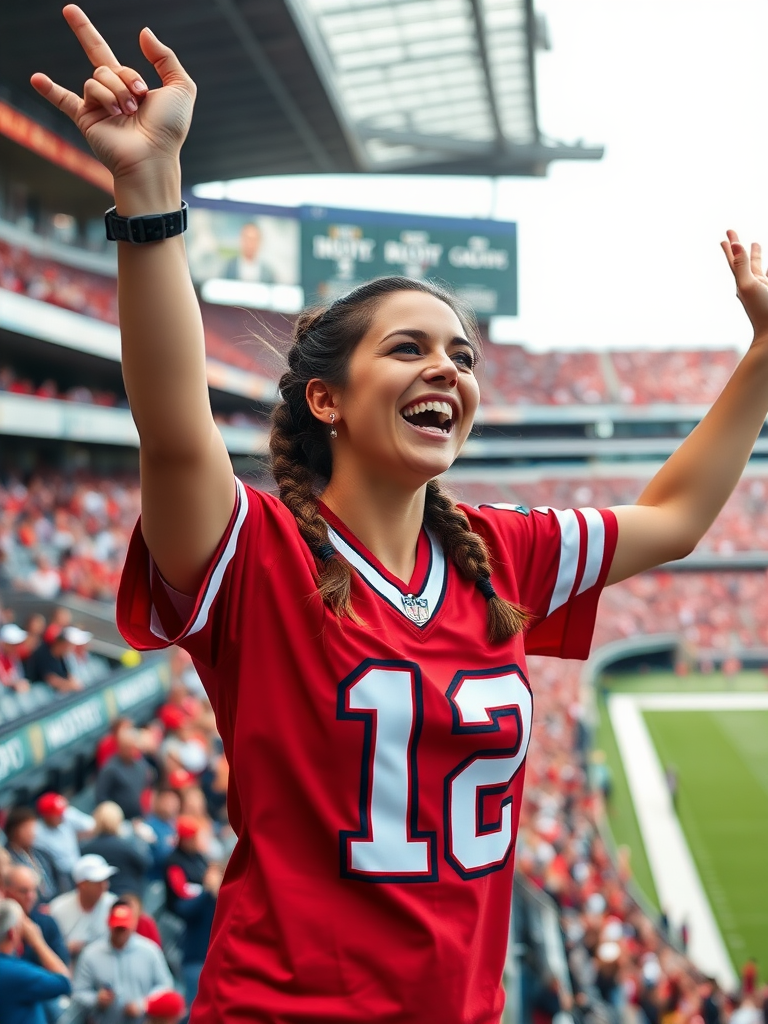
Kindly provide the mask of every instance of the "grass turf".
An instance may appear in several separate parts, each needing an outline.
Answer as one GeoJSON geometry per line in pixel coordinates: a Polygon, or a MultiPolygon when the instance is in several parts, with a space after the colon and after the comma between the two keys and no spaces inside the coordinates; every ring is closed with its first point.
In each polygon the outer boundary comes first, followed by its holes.
{"type": "MultiPolygon", "coordinates": [[[[662,764],[674,764],[681,780],[677,807],[681,823],[728,949],[737,968],[753,954],[765,971],[768,960],[768,750],[768,712],[653,712],[643,713],[662,764]]],[[[621,761],[603,698],[598,700],[599,721],[594,745],[604,750],[613,776],[613,795],[607,818],[616,843],[630,846],[635,883],[651,904],[659,905],[621,761]]],[[[605,676],[597,682],[600,692],[766,692],[768,682],[765,673],[754,671],[727,678],[720,673],[679,677],[669,671],[605,676]]]]}
{"type": "Polygon", "coordinates": [[[737,969],[750,956],[755,956],[764,971],[768,961],[768,761],[768,711],[736,711],[718,712],[646,711],[644,716],[662,764],[674,764],[679,774],[678,815],[725,942],[737,969]]]}

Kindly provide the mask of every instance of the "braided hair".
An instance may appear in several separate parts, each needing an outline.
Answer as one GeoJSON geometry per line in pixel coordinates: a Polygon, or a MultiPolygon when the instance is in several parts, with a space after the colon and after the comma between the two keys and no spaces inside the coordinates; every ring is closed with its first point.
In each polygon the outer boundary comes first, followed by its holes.
{"type": "MultiPolygon", "coordinates": [[[[316,494],[331,479],[332,454],[325,428],[312,414],[306,399],[307,383],[316,378],[332,386],[343,386],[353,351],[368,329],[381,298],[398,291],[420,291],[442,300],[455,312],[475,347],[480,348],[479,334],[473,314],[459,299],[432,283],[400,277],[384,277],[363,284],[329,306],[306,310],[298,317],[293,330],[293,342],[287,356],[288,368],[279,381],[281,400],[273,411],[270,439],[271,466],[280,498],[295,518],[301,535],[318,561],[318,589],[321,599],[336,615],[361,622],[351,603],[352,570],[348,562],[339,556],[329,539],[327,524],[321,515],[316,494]]],[[[434,479],[427,484],[424,523],[438,537],[447,556],[467,579],[474,581],[486,600],[489,641],[502,642],[521,632],[530,618],[524,609],[499,597],[492,586],[490,558],[484,540],[471,530],[468,519],[434,479]]]]}

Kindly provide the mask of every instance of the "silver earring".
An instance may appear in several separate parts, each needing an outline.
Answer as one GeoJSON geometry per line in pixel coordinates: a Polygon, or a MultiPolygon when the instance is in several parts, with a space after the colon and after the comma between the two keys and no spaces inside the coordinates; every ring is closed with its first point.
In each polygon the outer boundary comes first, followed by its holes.
{"type": "Polygon", "coordinates": [[[337,439],[338,433],[334,425],[333,425],[336,417],[335,413],[331,413],[330,418],[331,425],[330,434],[331,439],[337,439]]]}

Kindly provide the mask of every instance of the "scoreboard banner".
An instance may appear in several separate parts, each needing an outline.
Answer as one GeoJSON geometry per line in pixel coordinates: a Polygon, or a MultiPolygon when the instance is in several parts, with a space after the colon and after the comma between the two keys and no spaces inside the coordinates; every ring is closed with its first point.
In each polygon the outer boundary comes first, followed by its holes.
{"type": "Polygon", "coordinates": [[[307,304],[331,301],[368,279],[381,276],[396,275],[444,282],[473,307],[478,318],[517,314],[517,232],[515,223],[487,220],[471,220],[301,207],[301,279],[307,304]]]}
{"type": "Polygon", "coordinates": [[[480,320],[499,315],[518,315],[517,225],[512,222],[422,216],[308,206],[295,208],[273,207],[188,196],[190,215],[188,254],[192,275],[206,301],[293,313],[305,305],[330,302],[370,278],[393,275],[432,280],[446,284],[471,305],[480,320]]]}

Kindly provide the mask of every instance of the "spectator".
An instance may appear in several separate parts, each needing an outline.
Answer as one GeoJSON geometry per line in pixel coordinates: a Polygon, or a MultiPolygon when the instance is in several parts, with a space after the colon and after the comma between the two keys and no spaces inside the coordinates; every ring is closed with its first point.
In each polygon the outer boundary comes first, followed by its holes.
{"type": "Polygon", "coordinates": [[[82,682],[71,674],[66,658],[72,652],[72,645],[62,632],[50,641],[41,643],[28,658],[25,665],[27,675],[31,682],[45,683],[59,693],[67,693],[82,689],[82,682]]]}
{"type": "Polygon", "coordinates": [[[126,834],[121,830],[125,820],[123,812],[116,802],[106,801],[96,806],[93,816],[96,824],[95,835],[81,846],[83,855],[97,854],[103,857],[107,863],[116,868],[116,873],[111,880],[110,889],[120,897],[126,892],[134,892],[143,893],[147,871],[152,863],[152,856],[148,844],[131,831],[126,834]]]}
{"type": "Polygon", "coordinates": [[[176,820],[180,812],[181,805],[179,792],[169,786],[160,788],[154,793],[152,811],[145,820],[156,836],[156,840],[151,846],[153,864],[149,874],[150,878],[156,880],[164,879],[166,862],[176,846],[176,820]]]}
{"type": "Polygon", "coordinates": [[[111,723],[109,732],[104,735],[99,741],[97,745],[95,757],[97,769],[101,769],[117,752],[117,736],[120,730],[124,727],[133,725],[132,720],[126,717],[119,717],[111,723]]]}
{"type": "Polygon", "coordinates": [[[52,564],[48,557],[42,554],[37,557],[36,568],[27,576],[26,588],[38,597],[47,600],[53,600],[60,592],[62,582],[60,573],[52,564]]]}
{"type": "Polygon", "coordinates": [[[108,919],[109,935],[93,942],[83,951],[75,970],[73,985],[73,999],[76,1005],[87,1010],[99,1009],[98,1024],[124,1024],[126,1019],[143,1019],[148,998],[153,992],[173,988],[173,980],[162,953],[156,944],[136,934],[137,920],[131,907],[122,900],[113,906],[108,919]]]}
{"type": "Polygon", "coordinates": [[[68,968],[46,943],[38,926],[26,918],[20,905],[13,899],[1,899],[0,904],[0,991],[2,995],[0,1010],[4,1024],[45,1024],[43,1003],[70,994],[71,988],[68,968]],[[28,945],[38,957],[40,966],[18,958],[16,951],[22,943],[28,945]]]}
{"type": "Polygon", "coordinates": [[[64,658],[72,678],[76,678],[86,686],[103,679],[109,671],[109,665],[105,660],[96,656],[88,649],[88,645],[93,638],[93,634],[74,626],[68,626],[63,631],[64,638],[71,644],[71,650],[64,658]]]}
{"type": "Polygon", "coordinates": [[[115,874],[117,869],[111,866],[100,855],[90,854],[80,858],[74,867],[73,876],[76,888],[57,897],[50,903],[50,912],[61,930],[72,958],[76,958],[87,944],[107,935],[109,913],[117,897],[108,891],[110,878],[115,874]]]}
{"type": "Polygon", "coordinates": [[[25,692],[30,688],[22,662],[20,651],[27,638],[27,633],[14,623],[7,623],[0,628],[0,684],[17,692],[25,692]]]}
{"type": "MultiPolygon", "coordinates": [[[[15,865],[4,874],[5,895],[18,903],[29,919],[39,927],[46,943],[67,966],[70,961],[70,956],[60,930],[54,918],[39,909],[39,878],[34,870],[27,867],[15,865]]],[[[39,954],[26,942],[21,957],[40,966],[39,954]]]]}
{"type": "Polygon", "coordinates": [[[131,727],[124,727],[116,734],[117,752],[100,771],[96,785],[96,800],[98,804],[110,799],[118,804],[127,819],[142,818],[142,796],[146,788],[150,786],[154,776],[153,770],[140,751],[139,732],[131,727]]]}
{"type": "Polygon", "coordinates": [[[44,616],[39,613],[33,613],[28,616],[25,626],[27,637],[24,644],[24,648],[22,658],[27,659],[40,646],[46,626],[46,621],[44,616]]]}
{"type": "Polygon", "coordinates": [[[168,990],[153,994],[147,1001],[145,1024],[178,1024],[186,1012],[185,999],[177,992],[173,990],[168,990]]]}
{"type": "Polygon", "coordinates": [[[40,817],[35,827],[35,846],[49,854],[59,875],[59,889],[70,888],[73,869],[81,854],[79,843],[80,839],[92,831],[95,824],[93,817],[72,806],[63,795],[50,792],[42,795],[37,802],[37,810],[40,817]],[[65,886],[63,879],[68,880],[65,886]]]}
{"type": "Polygon", "coordinates": [[[48,903],[68,885],[68,875],[61,879],[51,856],[46,850],[38,848],[35,844],[37,817],[33,808],[18,807],[10,810],[5,826],[7,841],[7,849],[13,864],[30,868],[35,872],[39,880],[41,902],[48,903]]]}
{"type": "Polygon", "coordinates": [[[136,893],[127,892],[122,895],[121,900],[129,905],[132,909],[137,919],[137,926],[136,931],[137,935],[143,936],[162,948],[162,939],[157,925],[152,917],[144,911],[141,899],[136,893]]]}
{"type": "Polygon", "coordinates": [[[223,874],[218,866],[209,864],[198,848],[200,824],[197,818],[181,815],[177,823],[178,838],[177,849],[170,855],[166,868],[166,902],[168,910],[186,923],[182,946],[182,967],[186,1000],[190,1007],[196,995],[199,978],[208,947],[216,902],[223,874]]]}

